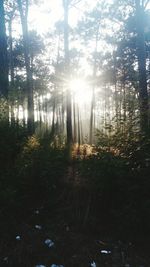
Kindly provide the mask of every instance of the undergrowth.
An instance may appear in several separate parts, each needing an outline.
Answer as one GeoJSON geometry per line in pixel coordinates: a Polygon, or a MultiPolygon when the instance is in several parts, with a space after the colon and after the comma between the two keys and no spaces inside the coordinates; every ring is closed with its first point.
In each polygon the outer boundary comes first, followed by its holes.
{"type": "Polygon", "coordinates": [[[72,163],[68,163],[65,148],[52,146],[52,141],[48,133],[41,138],[36,136],[27,137],[26,130],[16,125],[11,127],[6,124],[0,124],[0,156],[1,160],[0,179],[0,215],[7,212],[7,216],[13,210],[19,210],[26,206],[34,206],[38,203],[46,203],[49,210],[58,209],[60,215],[73,224],[96,231],[103,230],[123,236],[127,236],[146,235],[149,230],[150,210],[150,206],[149,193],[150,189],[149,172],[149,142],[142,144],[130,144],[130,149],[125,150],[119,154],[115,154],[111,151],[99,150],[97,147],[97,153],[84,157],[72,160],[72,163]],[[72,183],[67,183],[68,171],[70,167],[72,178],[72,183]]]}

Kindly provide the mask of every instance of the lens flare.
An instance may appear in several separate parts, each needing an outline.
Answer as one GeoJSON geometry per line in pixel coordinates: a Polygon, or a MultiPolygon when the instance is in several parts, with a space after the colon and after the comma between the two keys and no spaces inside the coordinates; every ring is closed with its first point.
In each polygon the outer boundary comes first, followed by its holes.
{"type": "Polygon", "coordinates": [[[76,103],[80,106],[84,105],[85,104],[89,104],[91,102],[92,96],[92,92],[85,80],[79,79],[73,79],[75,80],[71,80],[69,86],[71,91],[74,98],[75,103],[76,103]]]}

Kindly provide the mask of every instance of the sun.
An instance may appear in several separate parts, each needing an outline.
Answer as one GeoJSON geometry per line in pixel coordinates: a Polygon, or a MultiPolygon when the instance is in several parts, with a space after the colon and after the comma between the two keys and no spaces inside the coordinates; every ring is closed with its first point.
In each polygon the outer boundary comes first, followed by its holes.
{"type": "Polygon", "coordinates": [[[70,81],[69,86],[73,96],[73,98],[75,102],[76,103],[80,106],[84,105],[85,104],[90,104],[91,102],[92,96],[92,92],[85,80],[79,79],[74,79],[70,81]]]}

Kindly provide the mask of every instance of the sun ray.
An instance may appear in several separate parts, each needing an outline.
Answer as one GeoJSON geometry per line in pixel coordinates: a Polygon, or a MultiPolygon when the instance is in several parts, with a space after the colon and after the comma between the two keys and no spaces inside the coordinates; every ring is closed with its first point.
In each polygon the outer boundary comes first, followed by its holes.
{"type": "Polygon", "coordinates": [[[76,103],[80,106],[83,106],[85,104],[89,104],[91,102],[92,96],[92,92],[85,80],[79,79],[74,79],[70,81],[69,86],[73,96],[73,98],[75,102],[76,103]]]}

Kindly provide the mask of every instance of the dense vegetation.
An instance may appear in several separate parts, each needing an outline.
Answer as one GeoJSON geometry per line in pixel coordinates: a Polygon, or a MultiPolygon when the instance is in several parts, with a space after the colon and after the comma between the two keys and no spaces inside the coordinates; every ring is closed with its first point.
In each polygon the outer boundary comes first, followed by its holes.
{"type": "Polygon", "coordinates": [[[93,259],[98,266],[112,266],[117,267],[124,266],[149,266],[150,262],[146,247],[149,241],[150,199],[149,200],[150,184],[149,176],[150,170],[150,117],[149,113],[150,71],[150,1],[131,0],[125,1],[95,1],[91,3],[87,0],[64,0],[60,3],[63,19],[55,22],[48,32],[41,34],[37,33],[29,21],[30,9],[39,8],[46,2],[21,0],[14,1],[2,0],[0,4],[0,165],[0,233],[1,237],[0,246],[0,266],[34,266],[42,261],[47,266],[55,262],[62,264],[66,267],[77,266],[94,266],[93,259]],[[56,248],[49,250],[42,246],[45,238],[51,238],[56,241],[56,248]],[[73,25],[70,18],[76,10],[81,13],[73,25]],[[98,253],[99,249],[107,251],[108,255],[98,253]],[[16,29],[21,32],[15,34],[16,29]],[[49,261],[49,252],[51,257],[49,261]]]}

